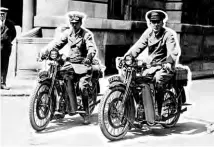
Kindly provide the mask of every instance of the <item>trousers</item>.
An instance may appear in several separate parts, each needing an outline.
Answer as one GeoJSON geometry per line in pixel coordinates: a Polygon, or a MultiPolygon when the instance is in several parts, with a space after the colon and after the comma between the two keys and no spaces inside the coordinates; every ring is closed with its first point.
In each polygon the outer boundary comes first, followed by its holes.
{"type": "Polygon", "coordinates": [[[6,80],[8,71],[9,62],[10,54],[7,53],[6,55],[5,53],[1,51],[1,84],[6,84],[6,80]]]}
{"type": "Polygon", "coordinates": [[[66,90],[68,94],[71,108],[70,112],[73,113],[76,111],[77,111],[77,102],[76,91],[74,83],[76,82],[76,79],[79,79],[78,85],[82,99],[84,111],[86,112],[86,115],[89,115],[89,106],[88,102],[89,92],[89,87],[91,82],[91,78],[92,76],[90,72],[89,73],[85,73],[80,75],[73,74],[69,74],[69,71],[70,71],[74,70],[72,69],[73,68],[69,69],[68,74],[67,72],[64,76],[66,86],[66,90]]]}
{"type": "MultiPolygon", "coordinates": [[[[156,70],[153,68],[148,68],[150,69],[146,69],[143,73],[143,76],[152,75],[153,75],[153,79],[154,78],[157,90],[156,94],[155,92],[155,96],[157,103],[158,109],[158,113],[161,114],[162,103],[163,101],[164,95],[163,91],[162,86],[166,83],[172,78],[173,74],[173,73],[170,72],[163,69],[157,70],[156,70]]],[[[148,92],[151,89],[147,87],[148,92]]]]}

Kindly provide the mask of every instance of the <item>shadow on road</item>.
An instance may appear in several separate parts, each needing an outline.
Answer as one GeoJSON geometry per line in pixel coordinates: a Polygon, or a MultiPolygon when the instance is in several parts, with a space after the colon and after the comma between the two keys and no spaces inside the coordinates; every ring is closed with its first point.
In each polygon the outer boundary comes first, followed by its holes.
{"type": "Polygon", "coordinates": [[[207,130],[205,124],[198,123],[194,122],[186,122],[182,123],[178,123],[175,127],[171,128],[164,128],[159,125],[152,127],[149,128],[149,130],[132,130],[129,132],[135,135],[128,135],[128,134],[121,140],[132,139],[144,136],[161,136],[159,137],[167,136],[175,134],[193,135],[201,133],[206,131],[207,130]]]}
{"type": "Polygon", "coordinates": [[[155,128],[151,130],[151,135],[156,136],[164,136],[174,134],[178,134],[193,135],[198,134],[203,132],[207,132],[205,131],[207,130],[205,124],[198,123],[194,122],[187,122],[183,123],[179,123],[173,128],[164,129],[164,128],[159,129],[155,128]]]}
{"type": "MultiPolygon", "coordinates": [[[[66,118],[59,120],[54,120],[50,122],[50,123],[44,131],[40,132],[37,132],[41,134],[55,132],[65,130],[72,129],[70,128],[81,126],[87,126],[83,124],[83,118],[80,116],[76,115],[74,116],[69,116],[66,118]]],[[[96,113],[92,114],[90,119],[91,123],[90,125],[89,123],[89,126],[93,125],[97,125],[98,123],[98,115],[99,114],[96,113]]]]}

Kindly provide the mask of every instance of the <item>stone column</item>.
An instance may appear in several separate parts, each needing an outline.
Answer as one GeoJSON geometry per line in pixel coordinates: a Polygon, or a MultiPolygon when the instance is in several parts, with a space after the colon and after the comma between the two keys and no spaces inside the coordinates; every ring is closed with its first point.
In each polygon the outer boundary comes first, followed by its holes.
{"type": "Polygon", "coordinates": [[[34,0],[23,0],[23,11],[22,26],[22,32],[25,32],[33,28],[33,24],[34,20],[33,22],[34,16],[34,9],[35,5],[34,0]]]}

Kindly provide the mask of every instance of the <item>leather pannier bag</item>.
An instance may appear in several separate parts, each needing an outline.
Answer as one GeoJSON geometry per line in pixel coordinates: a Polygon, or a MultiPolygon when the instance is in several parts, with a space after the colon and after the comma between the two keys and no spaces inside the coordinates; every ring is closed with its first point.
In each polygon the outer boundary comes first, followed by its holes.
{"type": "Polygon", "coordinates": [[[181,84],[182,86],[186,86],[188,81],[188,70],[182,67],[176,67],[175,70],[175,80],[177,84],[181,84]]]}

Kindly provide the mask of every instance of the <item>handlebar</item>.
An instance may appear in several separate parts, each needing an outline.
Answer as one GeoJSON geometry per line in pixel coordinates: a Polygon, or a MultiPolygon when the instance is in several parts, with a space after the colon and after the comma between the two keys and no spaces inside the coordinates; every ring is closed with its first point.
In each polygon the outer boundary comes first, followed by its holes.
{"type": "Polygon", "coordinates": [[[146,68],[144,67],[148,68],[158,66],[164,67],[162,66],[165,64],[161,63],[155,63],[147,64],[144,60],[138,59],[133,59],[131,64],[130,65],[126,64],[126,62],[124,58],[120,57],[119,57],[115,60],[118,60],[115,62],[119,62],[118,64],[118,68],[120,69],[125,66],[128,67],[133,67],[138,68],[136,67],[142,68],[146,68]]]}

